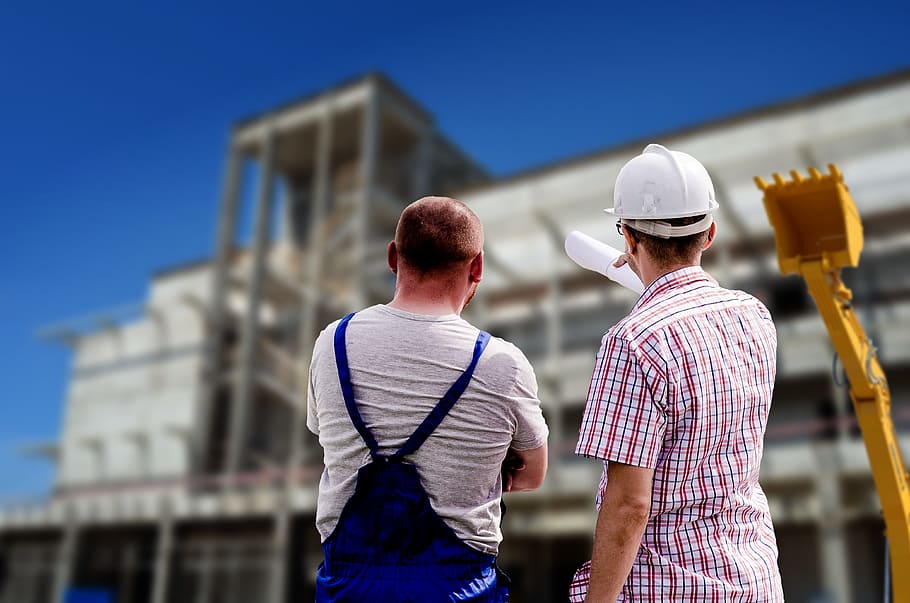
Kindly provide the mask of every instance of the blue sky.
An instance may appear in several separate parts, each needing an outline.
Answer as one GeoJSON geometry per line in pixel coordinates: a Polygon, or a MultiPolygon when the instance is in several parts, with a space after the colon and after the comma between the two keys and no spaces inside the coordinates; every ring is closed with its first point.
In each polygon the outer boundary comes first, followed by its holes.
{"type": "Polygon", "coordinates": [[[17,457],[20,443],[57,438],[70,362],[66,350],[35,340],[40,326],[143,299],[149,275],[157,269],[211,254],[227,129],[235,120],[375,68],[387,74],[433,113],[442,130],[495,174],[500,175],[910,67],[907,3],[872,1],[841,6],[822,2],[706,3],[572,3],[569,9],[530,3],[323,3],[315,10],[302,3],[22,3],[0,2],[0,262],[0,501],[43,493],[52,473],[44,462],[17,457]]]}

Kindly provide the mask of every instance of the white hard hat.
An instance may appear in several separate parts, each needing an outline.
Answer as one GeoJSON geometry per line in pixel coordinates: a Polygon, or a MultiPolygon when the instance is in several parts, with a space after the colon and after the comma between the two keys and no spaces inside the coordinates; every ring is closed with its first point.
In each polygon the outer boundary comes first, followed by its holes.
{"type": "Polygon", "coordinates": [[[705,167],[692,156],[682,152],[670,150],[658,144],[649,144],[640,155],[627,162],[618,173],[614,190],[614,208],[604,210],[610,214],[622,219],[624,223],[637,230],[665,238],[694,234],[708,229],[713,222],[712,212],[718,208],[712,181],[705,167]],[[693,224],[684,226],[673,226],[661,220],[694,216],[706,214],[705,218],[693,224]]]}

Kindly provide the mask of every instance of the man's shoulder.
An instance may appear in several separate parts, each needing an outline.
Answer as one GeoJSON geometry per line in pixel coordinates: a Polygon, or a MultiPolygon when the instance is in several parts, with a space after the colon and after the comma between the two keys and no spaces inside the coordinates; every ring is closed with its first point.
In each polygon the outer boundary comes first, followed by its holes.
{"type": "Polygon", "coordinates": [[[756,314],[758,318],[766,320],[773,324],[771,313],[765,304],[758,298],[746,291],[742,290],[717,287],[718,295],[719,298],[718,303],[726,303],[740,311],[747,312],[752,312],[756,314]]]}
{"type": "MultiPolygon", "coordinates": [[[[534,376],[533,367],[522,350],[509,340],[488,333],[490,337],[486,348],[480,360],[479,370],[491,370],[512,375],[525,375],[534,376]]],[[[473,329],[477,332],[484,330],[464,320],[466,328],[473,329]]]]}
{"type": "Polygon", "coordinates": [[[693,317],[703,316],[719,309],[734,309],[738,312],[753,313],[757,318],[768,321],[773,326],[771,314],[762,301],[746,291],[725,288],[714,282],[704,282],[694,283],[689,287],[682,287],[668,290],[650,300],[645,304],[634,308],[628,315],[618,322],[606,334],[631,341],[640,340],[661,331],[678,321],[693,317]]]}
{"type": "Polygon", "coordinates": [[[327,325],[320,331],[315,340],[315,345],[317,349],[323,346],[331,344],[338,326],[343,318],[340,318],[333,321],[327,325]]]}
{"type": "MultiPolygon", "coordinates": [[[[334,347],[334,338],[339,325],[349,314],[338,318],[327,324],[318,334],[315,338],[313,352],[315,357],[324,352],[330,352],[334,347]]],[[[371,316],[374,312],[375,305],[350,314],[354,316],[350,319],[350,324],[356,323],[359,320],[371,316]]]]}
{"type": "Polygon", "coordinates": [[[491,336],[486,353],[492,356],[497,355],[510,359],[514,363],[530,366],[530,362],[521,349],[511,342],[499,337],[491,336]]]}
{"type": "Polygon", "coordinates": [[[332,338],[340,323],[349,316],[352,316],[350,323],[352,324],[360,321],[366,319],[376,318],[381,316],[380,305],[374,305],[346,315],[337,318],[324,327],[317,337],[317,341],[321,338],[332,338]]]}
{"type": "Polygon", "coordinates": [[[525,355],[515,344],[508,340],[493,334],[481,328],[466,320],[462,320],[463,325],[468,329],[478,332],[483,331],[487,332],[490,337],[485,354],[503,354],[517,358],[527,362],[525,355]]]}

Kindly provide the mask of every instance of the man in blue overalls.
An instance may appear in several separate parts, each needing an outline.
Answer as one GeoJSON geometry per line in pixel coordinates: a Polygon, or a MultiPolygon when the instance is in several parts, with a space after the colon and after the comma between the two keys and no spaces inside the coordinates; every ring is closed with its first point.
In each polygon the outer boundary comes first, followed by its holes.
{"type": "Polygon", "coordinates": [[[307,425],[320,438],[326,466],[320,482],[316,522],[322,538],[325,558],[317,577],[317,601],[341,602],[450,601],[507,602],[508,581],[495,565],[501,531],[501,492],[536,489],[546,476],[547,428],[540,410],[535,375],[526,358],[515,346],[478,330],[459,316],[481,281],[483,266],[483,231],[478,217],[454,198],[426,197],[411,204],[403,212],[388,251],[389,266],[397,278],[392,302],[369,307],[328,326],[316,341],[310,373],[307,425]]]}

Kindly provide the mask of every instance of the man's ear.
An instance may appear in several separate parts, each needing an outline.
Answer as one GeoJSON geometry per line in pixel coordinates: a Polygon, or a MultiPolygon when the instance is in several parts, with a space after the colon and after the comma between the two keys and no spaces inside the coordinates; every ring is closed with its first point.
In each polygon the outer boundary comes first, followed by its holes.
{"type": "Polygon", "coordinates": [[[638,242],[631,233],[628,226],[623,226],[623,234],[625,241],[627,253],[630,255],[634,254],[637,246],[638,242]]]}
{"type": "Polygon", "coordinates": [[[482,279],[483,271],[483,251],[481,250],[471,261],[469,274],[471,282],[479,283],[482,279]]]}
{"type": "Polygon", "coordinates": [[[711,246],[716,235],[716,223],[712,222],[711,226],[709,227],[708,234],[707,238],[702,250],[707,250],[711,246]]]}
{"type": "Polygon", "coordinates": [[[395,241],[391,241],[388,246],[387,255],[387,261],[390,269],[393,274],[397,275],[398,267],[398,262],[397,249],[395,241]]]}

